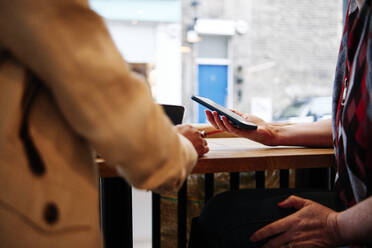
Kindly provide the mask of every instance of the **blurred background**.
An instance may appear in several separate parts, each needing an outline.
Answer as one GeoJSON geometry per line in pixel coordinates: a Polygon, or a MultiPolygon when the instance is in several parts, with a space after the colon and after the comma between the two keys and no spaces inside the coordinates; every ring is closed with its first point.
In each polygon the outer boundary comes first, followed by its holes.
{"type": "MultiPolygon", "coordinates": [[[[246,113],[252,113],[267,121],[296,122],[307,122],[330,118],[332,87],[346,4],[346,0],[158,0],[90,0],[91,7],[104,17],[112,37],[122,55],[135,71],[143,75],[149,83],[155,100],[159,103],[184,105],[186,109],[184,122],[205,122],[204,109],[190,100],[191,94],[207,97],[224,106],[246,113]]],[[[151,208],[149,204],[150,194],[134,190],[134,235],[135,247],[150,247],[151,233],[151,208]]]]}

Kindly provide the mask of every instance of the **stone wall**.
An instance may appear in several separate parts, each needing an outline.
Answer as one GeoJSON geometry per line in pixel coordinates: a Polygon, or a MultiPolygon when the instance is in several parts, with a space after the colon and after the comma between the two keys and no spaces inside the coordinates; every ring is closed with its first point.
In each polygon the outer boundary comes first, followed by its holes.
{"type": "MultiPolygon", "coordinates": [[[[243,35],[236,35],[232,38],[233,54],[233,70],[236,74],[239,65],[242,69],[240,74],[243,80],[241,85],[234,83],[234,108],[244,112],[250,112],[251,97],[267,97],[273,102],[273,112],[279,111],[296,98],[331,95],[335,67],[342,29],[342,0],[336,0],[203,0],[199,0],[197,14],[198,18],[216,18],[238,20],[244,20],[248,25],[248,31],[243,35]],[[241,91],[241,98],[238,97],[238,91],[241,91]]],[[[193,93],[196,78],[189,75],[196,68],[192,62],[193,53],[184,55],[183,65],[184,103],[188,110],[186,121],[195,121],[192,117],[192,107],[189,102],[188,96],[193,93]]],[[[190,6],[191,0],[183,0],[183,21],[184,27],[191,23],[194,12],[190,6]]]]}

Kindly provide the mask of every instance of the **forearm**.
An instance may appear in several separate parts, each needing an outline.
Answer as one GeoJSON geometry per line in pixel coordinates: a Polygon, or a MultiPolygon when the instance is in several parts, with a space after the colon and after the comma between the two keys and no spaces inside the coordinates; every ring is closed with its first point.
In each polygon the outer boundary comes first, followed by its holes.
{"type": "Polygon", "coordinates": [[[372,235],[371,237],[372,229],[372,197],[370,197],[356,205],[351,208],[344,211],[338,214],[337,221],[338,230],[341,237],[342,243],[346,245],[355,244],[372,244],[372,235]]]}
{"type": "Polygon", "coordinates": [[[332,125],[331,120],[323,120],[317,122],[298,124],[285,124],[287,125],[272,124],[276,139],[276,145],[290,145],[311,146],[332,147],[332,125]]]}

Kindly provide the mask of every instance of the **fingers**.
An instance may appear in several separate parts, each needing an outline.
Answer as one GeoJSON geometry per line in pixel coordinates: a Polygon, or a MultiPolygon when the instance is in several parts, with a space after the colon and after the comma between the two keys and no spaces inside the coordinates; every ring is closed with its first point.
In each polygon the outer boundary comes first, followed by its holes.
{"type": "Polygon", "coordinates": [[[208,144],[206,140],[202,138],[200,144],[197,149],[198,154],[201,155],[205,154],[205,153],[209,152],[209,149],[208,144]]]}
{"type": "Polygon", "coordinates": [[[207,141],[199,131],[199,137],[197,137],[198,142],[197,140],[198,145],[197,145],[196,149],[199,155],[202,155],[208,152],[209,150],[208,143],[207,141]]]}
{"type": "MultiPolygon", "coordinates": [[[[250,138],[252,138],[252,136],[246,136],[252,134],[253,134],[258,131],[256,130],[244,130],[237,128],[231,124],[229,120],[225,116],[221,116],[215,111],[212,112],[208,110],[205,111],[208,121],[217,129],[225,132],[229,132],[239,136],[250,138]]],[[[233,111],[241,116],[242,114],[234,110],[233,111]]]]}
{"type": "Polygon", "coordinates": [[[234,133],[239,135],[241,131],[237,128],[236,128],[231,124],[227,118],[228,117],[222,116],[222,121],[224,125],[228,132],[234,133]]]}
{"type": "Polygon", "coordinates": [[[284,233],[276,237],[269,240],[262,248],[275,248],[284,246],[284,245],[289,243],[292,239],[293,233],[291,232],[284,232],[284,233]]]}
{"type": "Polygon", "coordinates": [[[184,124],[180,125],[176,126],[177,131],[188,139],[193,145],[198,154],[198,155],[202,155],[208,152],[209,150],[207,141],[204,138],[202,132],[192,126],[188,124],[184,124]]]}
{"type": "Polygon", "coordinates": [[[281,219],[266,226],[262,228],[253,234],[250,239],[252,242],[256,242],[261,240],[272,236],[286,231],[291,228],[291,226],[295,224],[296,218],[295,219],[292,215],[285,218],[281,219]]]}
{"type": "Polygon", "coordinates": [[[199,139],[200,143],[199,147],[198,151],[199,150],[198,154],[201,155],[202,155],[208,152],[209,150],[208,143],[206,139],[205,140],[206,132],[204,131],[200,132],[199,133],[199,139]]]}
{"type": "Polygon", "coordinates": [[[202,145],[205,151],[207,148],[209,150],[207,141],[205,141],[207,140],[203,138],[202,141],[202,145]]]}
{"type": "Polygon", "coordinates": [[[200,155],[201,155],[205,154],[209,152],[209,147],[205,147],[204,146],[203,151],[200,155]]]}
{"type": "Polygon", "coordinates": [[[307,200],[296,196],[292,195],[285,200],[279,203],[278,204],[279,207],[286,208],[291,208],[300,209],[304,207],[304,206],[307,202],[307,200]]]}
{"type": "Polygon", "coordinates": [[[231,109],[230,108],[231,111],[239,115],[239,116],[243,116],[243,114],[235,110],[231,109]]]}
{"type": "MultiPolygon", "coordinates": [[[[298,219],[293,215],[288,216],[288,217],[281,219],[266,226],[259,230],[251,236],[251,241],[255,242],[289,230],[293,225],[294,227],[298,219]]],[[[279,207],[300,209],[305,206],[308,200],[292,195],[285,200],[277,204],[279,207]]],[[[283,234],[272,240],[268,242],[268,246],[263,247],[279,247],[284,244],[288,242],[287,236],[283,234]]]]}
{"type": "Polygon", "coordinates": [[[206,116],[208,120],[211,124],[213,126],[217,129],[219,129],[219,128],[214,119],[214,117],[211,111],[207,110],[205,111],[206,115],[206,116]]]}
{"type": "Polygon", "coordinates": [[[297,243],[291,242],[291,247],[294,248],[314,248],[315,246],[315,244],[313,242],[309,241],[305,241],[301,242],[295,242],[297,243]]]}
{"type": "Polygon", "coordinates": [[[209,147],[207,146],[208,145],[203,142],[205,141],[201,142],[199,143],[201,144],[199,144],[195,146],[194,146],[199,156],[204,154],[208,152],[209,151],[209,147]]]}
{"type": "Polygon", "coordinates": [[[219,129],[223,131],[228,131],[227,129],[220,118],[219,114],[215,111],[213,111],[213,114],[212,112],[214,119],[215,123],[217,124],[218,128],[219,129]]]}
{"type": "Polygon", "coordinates": [[[224,131],[228,131],[228,130],[220,118],[219,114],[215,111],[212,112],[208,110],[205,111],[208,120],[216,129],[224,131]]]}

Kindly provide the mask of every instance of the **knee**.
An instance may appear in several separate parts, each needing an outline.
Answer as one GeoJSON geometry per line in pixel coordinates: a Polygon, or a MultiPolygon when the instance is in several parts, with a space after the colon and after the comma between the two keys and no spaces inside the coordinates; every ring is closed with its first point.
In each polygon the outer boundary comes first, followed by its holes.
{"type": "Polygon", "coordinates": [[[237,192],[234,192],[228,191],[217,195],[210,199],[207,203],[203,209],[199,219],[200,219],[201,222],[207,222],[211,225],[216,224],[218,224],[214,222],[220,222],[224,220],[222,219],[228,218],[228,214],[236,212],[234,210],[238,205],[237,203],[236,205],[237,197],[238,197],[237,192]]]}

